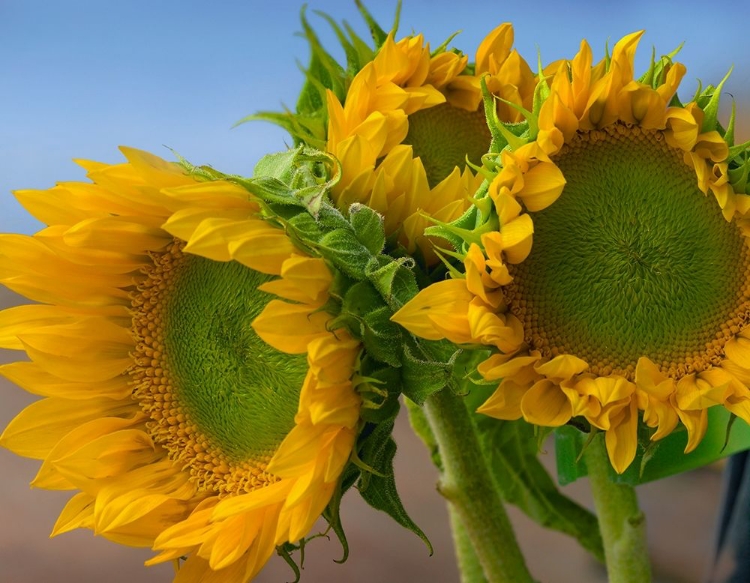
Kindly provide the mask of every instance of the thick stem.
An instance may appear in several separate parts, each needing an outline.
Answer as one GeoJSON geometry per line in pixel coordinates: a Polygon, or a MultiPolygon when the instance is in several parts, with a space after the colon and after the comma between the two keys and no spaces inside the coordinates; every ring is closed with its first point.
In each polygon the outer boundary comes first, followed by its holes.
{"type": "Polygon", "coordinates": [[[448,506],[452,531],[455,550],[461,579],[461,583],[488,583],[475,551],[473,545],[457,512],[453,506],[449,504],[448,506]]]}
{"type": "Polygon", "coordinates": [[[425,403],[425,411],[439,448],[443,471],[439,486],[440,491],[454,509],[467,534],[481,565],[488,583],[533,583],[518,545],[477,436],[475,424],[463,400],[446,389],[432,395],[425,403]]]}
{"type": "Polygon", "coordinates": [[[590,442],[584,452],[584,458],[588,471],[593,497],[603,540],[609,583],[649,583],[651,579],[651,571],[646,540],[646,532],[645,517],[639,508],[634,488],[613,482],[608,474],[610,464],[602,435],[597,435],[590,442]]]}

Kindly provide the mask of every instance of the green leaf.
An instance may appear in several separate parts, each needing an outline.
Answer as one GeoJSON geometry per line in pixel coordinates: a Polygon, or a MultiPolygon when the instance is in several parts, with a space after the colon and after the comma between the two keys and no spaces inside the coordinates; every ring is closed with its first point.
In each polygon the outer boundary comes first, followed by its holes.
{"type": "Polygon", "coordinates": [[[388,514],[399,524],[421,538],[432,554],[433,548],[429,540],[422,530],[411,519],[403,506],[397,491],[394,475],[393,462],[397,448],[396,444],[391,435],[393,428],[393,421],[376,425],[373,430],[362,443],[359,451],[361,460],[367,465],[373,468],[384,477],[369,473],[362,476],[360,480],[360,493],[363,499],[371,506],[388,514]]]}
{"type": "Polygon", "coordinates": [[[438,445],[423,409],[418,405],[409,399],[405,398],[405,403],[408,413],[411,426],[415,433],[422,441],[430,454],[433,463],[442,473],[442,462],[438,445]]]}
{"type": "Polygon", "coordinates": [[[504,499],[520,508],[523,512],[542,526],[556,530],[576,538],[580,544],[599,560],[604,561],[603,547],[596,517],[590,512],[562,494],[538,459],[537,444],[533,426],[523,421],[502,421],[478,415],[478,422],[485,451],[489,459],[497,483],[504,499]]]}
{"type": "MultiPolygon", "coordinates": [[[[657,449],[646,449],[640,444],[633,464],[622,474],[616,474],[613,469],[610,474],[611,481],[634,486],[705,466],[734,453],[750,448],[750,425],[744,423],[734,424],[730,433],[726,430],[732,415],[728,410],[719,406],[708,408],[708,425],[706,433],[700,444],[691,453],[683,453],[687,443],[687,431],[680,427],[659,441],[657,449]],[[641,461],[644,454],[650,457],[644,465],[641,461]]],[[[572,426],[565,426],[555,430],[558,480],[564,485],[588,474],[583,460],[577,460],[586,436],[572,426]]],[[[649,443],[647,435],[644,442],[649,443]]]]}
{"type": "Polygon", "coordinates": [[[383,216],[372,209],[362,204],[352,204],[349,210],[350,221],[357,239],[374,255],[379,254],[383,249],[385,245],[385,234],[383,224],[383,216]]]}

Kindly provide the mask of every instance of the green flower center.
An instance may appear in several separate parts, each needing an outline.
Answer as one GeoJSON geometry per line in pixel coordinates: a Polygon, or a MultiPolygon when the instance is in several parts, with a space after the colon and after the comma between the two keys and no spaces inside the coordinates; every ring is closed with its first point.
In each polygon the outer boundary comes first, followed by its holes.
{"type": "Polygon", "coordinates": [[[428,178],[429,184],[432,188],[453,172],[454,168],[464,169],[467,159],[474,164],[479,165],[482,157],[490,149],[491,137],[483,111],[470,112],[445,103],[418,111],[409,116],[409,131],[403,143],[413,146],[414,156],[420,157],[428,178]]]}
{"type": "Polygon", "coordinates": [[[252,270],[237,262],[219,262],[187,254],[175,280],[175,289],[168,299],[165,312],[165,351],[177,389],[177,395],[200,431],[208,437],[232,460],[259,459],[272,454],[293,426],[301,389],[307,370],[306,355],[289,355],[278,351],[259,339],[251,324],[274,296],[256,290],[260,285],[275,278],[252,270]]]}
{"type": "Polygon", "coordinates": [[[300,392],[308,369],[306,356],[281,353],[260,340],[251,324],[273,297],[256,289],[273,277],[252,270],[236,262],[220,262],[182,253],[180,243],[175,243],[171,250],[157,257],[134,298],[134,331],[139,338],[135,358],[137,365],[131,373],[138,383],[135,396],[152,419],[151,427],[155,440],[167,448],[173,458],[189,461],[194,475],[199,481],[220,490],[227,488],[249,490],[276,479],[263,473],[266,464],[294,425],[300,392]]]}
{"type": "Polygon", "coordinates": [[[577,136],[554,160],[568,181],[560,198],[548,208],[534,214],[534,240],[530,257],[512,270],[515,279],[507,291],[511,308],[524,324],[527,343],[545,355],[571,354],[588,361],[594,374],[621,374],[631,379],[639,356],[647,356],[675,379],[722,361],[724,343],[747,321],[750,295],[748,246],[736,224],[725,221],[713,196],[705,196],[698,188],[695,172],[683,162],[682,153],[667,146],[660,132],[618,126],[577,136]]]}

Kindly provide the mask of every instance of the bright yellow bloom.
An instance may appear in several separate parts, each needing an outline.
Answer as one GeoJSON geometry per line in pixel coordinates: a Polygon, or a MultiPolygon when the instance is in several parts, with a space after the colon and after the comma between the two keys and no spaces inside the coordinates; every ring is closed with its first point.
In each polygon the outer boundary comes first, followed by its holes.
{"type": "Polygon", "coordinates": [[[466,276],[430,285],[393,317],[419,337],[495,347],[498,351],[477,369],[486,380],[500,382],[497,389],[478,411],[502,419],[518,419],[555,428],[578,416],[606,434],[606,444],[613,467],[622,473],[636,456],[639,415],[658,441],[681,424],[688,430],[686,452],[695,448],[705,433],[709,406],[722,406],[750,423],[750,254],[748,236],[750,198],[745,194],[747,169],[730,149],[732,136],[717,131],[718,90],[682,107],[674,97],[686,68],[665,58],[638,81],[634,76],[633,59],[641,33],[633,33],[616,43],[610,60],[593,65],[591,50],[585,40],[574,59],[549,65],[539,90],[547,96],[529,121],[529,131],[507,145],[499,157],[499,170],[488,188],[497,228],[483,229],[479,238],[462,251],[466,276]]]}
{"type": "Polygon", "coordinates": [[[466,73],[468,58],[449,51],[432,56],[421,35],[405,38],[397,42],[390,35],[374,59],[355,76],[342,105],[332,92],[328,92],[327,108],[329,117],[326,149],[343,164],[340,179],[332,193],[335,203],[344,210],[354,201],[366,204],[384,215],[386,232],[398,235],[399,242],[412,254],[417,250],[430,262],[437,260],[432,242],[422,234],[434,221],[449,222],[460,216],[470,205],[470,198],[482,181],[465,162],[478,165],[490,146],[490,134],[485,120],[480,81],[484,77],[491,92],[499,98],[497,108],[500,119],[511,122],[520,121],[521,113],[505,101],[530,109],[536,78],[524,60],[512,49],[513,29],[505,23],[489,34],[477,50],[475,74],[466,73]]]}
{"type": "Polygon", "coordinates": [[[354,446],[361,402],[351,383],[360,346],[343,330],[329,331],[330,316],[323,310],[333,276],[325,262],[298,249],[279,226],[261,218],[260,205],[248,191],[227,181],[199,181],[180,167],[138,150],[122,149],[129,162],[115,166],[81,161],[93,183],[65,183],[46,191],[22,191],[15,194],[28,211],[49,226],[32,237],[9,235],[0,236],[0,283],[38,303],[0,312],[0,347],[24,351],[30,359],[3,366],[0,373],[31,392],[45,397],[22,411],[3,432],[0,443],[17,454],[44,461],[32,485],[39,488],[77,491],[63,510],[52,534],[83,527],[121,544],[152,547],[160,552],[149,564],[186,557],[175,581],[251,580],[279,545],[304,538],[328,503],[354,446]]]}

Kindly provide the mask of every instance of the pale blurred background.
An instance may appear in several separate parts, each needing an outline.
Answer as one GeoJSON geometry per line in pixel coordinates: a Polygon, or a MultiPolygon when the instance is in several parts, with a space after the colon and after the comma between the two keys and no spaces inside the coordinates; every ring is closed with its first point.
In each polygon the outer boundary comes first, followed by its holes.
{"type": "MultiPolygon", "coordinates": [[[[307,63],[306,41],[298,37],[300,3],[292,0],[204,2],[181,0],[111,2],[87,1],[0,0],[0,232],[32,233],[40,227],[14,200],[9,191],[24,188],[48,188],[58,181],[83,179],[83,172],[70,162],[73,157],[118,162],[117,144],[125,144],[170,157],[169,147],[196,164],[208,163],[227,173],[249,174],[261,155],[283,149],[288,140],[284,132],[260,122],[230,129],[233,123],[251,112],[293,107],[303,78],[296,62],[307,63]]],[[[740,111],[750,103],[750,51],[746,48],[750,5],[742,2],[550,2],[404,0],[400,33],[424,32],[434,47],[459,28],[464,32],[452,43],[472,56],[483,36],[502,21],[515,23],[516,46],[534,68],[538,49],[544,62],[575,55],[582,37],[589,40],[598,59],[608,38],[611,45],[625,33],[647,28],[635,69],[646,68],[652,44],[660,55],[687,41],[679,58],[689,69],[679,94],[687,101],[697,86],[696,78],[717,84],[732,64],[736,66],[724,92],[737,100],[740,111]]],[[[432,540],[436,554],[430,558],[420,540],[362,503],[354,492],[347,496],[342,513],[351,548],[350,561],[341,567],[332,561],[341,555],[337,541],[316,540],[309,546],[302,582],[458,582],[445,507],[435,489],[436,475],[426,454],[403,421],[398,428],[397,480],[407,509],[432,540]]],[[[27,487],[40,463],[18,458],[0,449],[0,583],[87,583],[170,582],[171,566],[147,569],[141,565],[150,553],[120,547],[79,531],[49,541],[48,534],[69,494],[32,490],[27,487]]],[[[709,561],[721,479],[717,468],[708,468],[638,488],[642,504],[649,518],[649,540],[658,581],[665,583],[699,583],[709,561]]],[[[545,583],[604,582],[604,572],[569,539],[540,529],[511,509],[532,574],[545,583]]],[[[352,1],[344,0],[311,0],[308,15],[324,43],[339,55],[328,27],[312,10],[322,10],[366,33],[352,1]]],[[[33,398],[6,382],[0,382],[0,427],[4,427],[33,398]]],[[[294,576],[283,561],[275,557],[257,580],[263,583],[292,581],[294,576]]],[[[371,1],[368,6],[387,30],[391,24],[395,1],[371,1]]],[[[588,506],[585,480],[565,490],[588,506]]],[[[750,116],[739,119],[739,139],[748,139],[750,116]]],[[[0,308],[23,300],[2,290],[0,308]]],[[[6,362],[14,356],[4,351],[0,356],[6,362]]]]}

